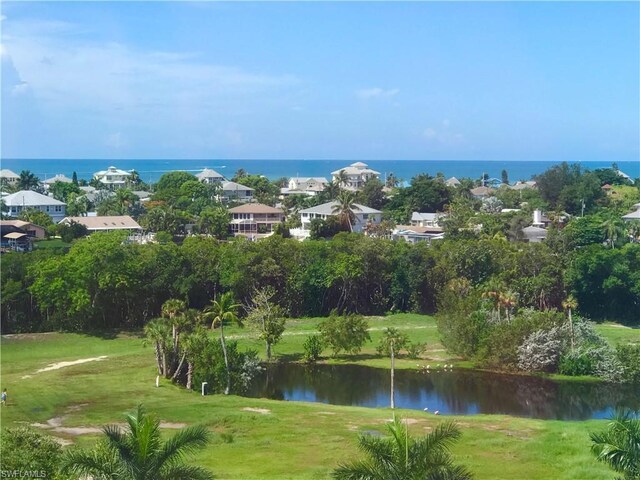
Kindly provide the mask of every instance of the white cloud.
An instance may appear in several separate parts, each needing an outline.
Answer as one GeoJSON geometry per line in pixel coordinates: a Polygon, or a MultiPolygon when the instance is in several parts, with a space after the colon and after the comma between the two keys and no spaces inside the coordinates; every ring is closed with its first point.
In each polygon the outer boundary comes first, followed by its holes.
{"type": "Polygon", "coordinates": [[[4,15],[0,15],[0,21],[3,21],[7,19],[8,18],[4,15]]]}
{"type": "Polygon", "coordinates": [[[43,21],[12,22],[11,29],[4,35],[5,47],[21,79],[27,82],[35,98],[52,108],[87,111],[102,116],[109,113],[137,115],[140,122],[151,107],[155,113],[163,112],[167,121],[196,121],[224,107],[229,111],[238,111],[237,104],[259,101],[265,92],[284,91],[300,84],[295,76],[285,74],[277,75],[249,71],[234,66],[213,64],[202,59],[198,52],[166,52],[135,49],[121,43],[88,41],[86,33],[82,28],[68,23],[43,21]]]}
{"type": "Polygon", "coordinates": [[[26,82],[22,82],[13,86],[11,93],[14,96],[16,96],[24,94],[28,92],[30,88],[28,83],[26,82]]]}
{"type": "Polygon", "coordinates": [[[383,98],[387,98],[395,96],[399,93],[399,89],[388,89],[386,90],[379,87],[372,87],[374,88],[369,88],[357,90],[355,93],[357,97],[362,99],[383,98]]]}

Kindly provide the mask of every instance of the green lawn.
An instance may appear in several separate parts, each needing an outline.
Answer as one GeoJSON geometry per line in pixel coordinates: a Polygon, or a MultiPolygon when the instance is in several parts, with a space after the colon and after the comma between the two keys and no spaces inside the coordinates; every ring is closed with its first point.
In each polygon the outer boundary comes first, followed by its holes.
{"type": "MultiPolygon", "coordinates": [[[[354,457],[357,432],[372,430],[384,431],[384,422],[392,416],[389,410],[287,402],[216,395],[204,397],[166,382],[156,389],[154,384],[156,373],[153,350],[143,346],[142,338],[132,335],[119,335],[110,339],[84,335],[52,333],[2,337],[2,388],[8,388],[10,405],[0,410],[3,427],[21,422],[44,423],[54,417],[62,417],[62,426],[95,426],[122,421],[123,414],[141,402],[166,422],[205,423],[214,434],[214,443],[196,456],[195,463],[210,468],[220,479],[325,479],[337,463],[354,457]],[[102,360],[36,373],[50,363],[108,356],[102,360]],[[265,409],[268,413],[243,410],[247,408],[265,409]]],[[[589,452],[588,431],[603,428],[605,421],[570,422],[523,419],[505,416],[478,415],[454,417],[464,430],[463,439],[454,449],[457,458],[473,470],[479,479],[609,479],[613,476],[607,468],[595,462],[589,452]]],[[[437,331],[431,317],[399,314],[392,319],[371,319],[371,328],[381,328],[393,321],[395,326],[405,328],[414,340],[427,341],[434,356],[444,354],[437,346],[437,331]]],[[[291,322],[287,335],[277,349],[279,355],[296,355],[307,331],[311,331],[319,319],[304,319],[291,322]]],[[[415,434],[427,431],[442,419],[417,411],[401,411],[402,415],[411,418],[411,431],[415,434]]],[[[98,436],[49,432],[80,445],[90,445],[98,436]]],[[[229,335],[242,335],[241,343],[261,345],[245,337],[250,331],[230,329],[229,335]]],[[[615,339],[637,338],[637,329],[616,335],[615,339]]],[[[372,330],[374,343],[381,330],[372,330]]],[[[375,362],[365,358],[364,363],[375,362]]]]}

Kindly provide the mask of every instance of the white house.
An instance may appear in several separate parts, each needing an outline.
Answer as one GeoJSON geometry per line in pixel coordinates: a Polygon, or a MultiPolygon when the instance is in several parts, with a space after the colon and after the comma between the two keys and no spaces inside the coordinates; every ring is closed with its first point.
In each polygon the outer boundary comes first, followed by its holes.
{"type": "Polygon", "coordinates": [[[526,240],[531,243],[539,243],[545,240],[547,236],[547,230],[543,228],[536,226],[531,225],[522,229],[522,231],[526,240]]]}
{"type": "Polygon", "coordinates": [[[220,183],[224,181],[224,176],[214,170],[209,168],[206,168],[195,176],[202,182],[209,184],[213,184],[220,183]]]}
{"type": "Polygon", "coordinates": [[[230,228],[234,235],[247,235],[254,236],[260,234],[268,234],[273,232],[275,225],[283,222],[285,217],[284,212],[280,209],[258,203],[251,203],[228,209],[231,216],[230,228]]]}
{"type": "Polygon", "coordinates": [[[234,182],[226,181],[222,183],[222,194],[221,199],[226,202],[231,201],[236,201],[244,203],[253,201],[253,195],[254,189],[234,182]]]}
{"type": "Polygon", "coordinates": [[[347,177],[346,185],[344,187],[351,190],[357,190],[363,187],[364,183],[371,178],[379,178],[380,174],[381,173],[368,168],[368,165],[362,162],[356,162],[342,169],[332,172],[333,181],[337,182],[342,171],[345,173],[347,177]]]}
{"type": "Polygon", "coordinates": [[[1,169],[0,172],[0,180],[10,184],[14,184],[18,182],[20,178],[19,175],[8,169],[1,169]]]}
{"type": "MultiPolygon", "coordinates": [[[[334,209],[338,204],[337,200],[305,209],[299,211],[302,228],[292,230],[292,235],[304,238],[309,237],[310,231],[310,225],[312,220],[317,218],[325,220],[329,217],[338,215],[334,209]]],[[[382,212],[378,210],[359,204],[354,204],[353,212],[355,216],[355,221],[353,222],[352,229],[355,232],[363,232],[367,224],[379,224],[382,220],[382,212]]]]}
{"type": "Polygon", "coordinates": [[[107,170],[101,171],[94,173],[93,177],[98,180],[103,184],[111,188],[119,188],[125,186],[127,180],[131,177],[131,173],[123,170],[118,169],[114,166],[110,166],[107,170]]]}
{"type": "Polygon", "coordinates": [[[288,187],[281,188],[281,195],[285,196],[297,194],[312,196],[314,196],[323,191],[328,183],[327,179],[323,177],[297,177],[289,179],[288,187]]]}
{"type": "Polygon", "coordinates": [[[36,209],[48,214],[54,222],[58,222],[65,217],[66,204],[53,198],[30,190],[24,190],[8,195],[3,198],[5,204],[8,210],[8,214],[14,217],[19,215],[23,210],[32,209],[36,209]]]}
{"type": "Polygon", "coordinates": [[[625,221],[634,221],[632,220],[640,221],[640,203],[637,203],[634,205],[635,211],[632,212],[621,217],[625,221]]]}
{"type": "Polygon", "coordinates": [[[411,223],[412,226],[431,227],[439,227],[439,221],[443,218],[447,216],[445,213],[430,213],[412,212],[411,223]]]}
{"type": "Polygon", "coordinates": [[[457,187],[462,184],[461,183],[455,176],[450,178],[445,181],[445,185],[449,186],[450,187],[457,187]]]}
{"type": "Polygon", "coordinates": [[[63,174],[56,174],[55,176],[45,180],[42,183],[47,187],[54,184],[55,182],[72,183],[72,179],[71,179],[67,177],[63,174]]]}

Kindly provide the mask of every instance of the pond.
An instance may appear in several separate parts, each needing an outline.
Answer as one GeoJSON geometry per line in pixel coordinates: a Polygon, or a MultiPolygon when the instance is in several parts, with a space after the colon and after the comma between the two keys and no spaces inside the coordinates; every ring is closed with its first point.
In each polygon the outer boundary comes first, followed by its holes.
{"type": "MultiPolygon", "coordinates": [[[[581,420],[596,418],[608,418],[617,405],[640,409],[640,385],[614,385],[597,382],[557,381],[537,377],[502,374],[463,369],[445,371],[441,369],[429,371],[395,370],[395,402],[397,408],[437,411],[441,414],[501,414],[542,419],[581,420]]],[[[293,401],[300,401],[368,407],[389,407],[390,395],[390,381],[389,370],[353,365],[319,365],[311,366],[288,363],[269,365],[253,382],[246,396],[293,401]]]]}

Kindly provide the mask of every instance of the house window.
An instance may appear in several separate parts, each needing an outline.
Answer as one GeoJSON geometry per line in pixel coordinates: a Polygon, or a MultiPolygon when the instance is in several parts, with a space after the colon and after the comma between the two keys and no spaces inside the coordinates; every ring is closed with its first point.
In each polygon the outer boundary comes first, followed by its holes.
{"type": "Polygon", "coordinates": [[[367,214],[363,214],[363,220],[368,220],[369,215],[367,214]]]}
{"type": "Polygon", "coordinates": [[[62,211],[62,207],[60,206],[55,206],[55,212],[60,212],[62,211]]]}
{"type": "Polygon", "coordinates": [[[44,207],[46,208],[46,212],[49,212],[50,207],[48,206],[44,207]]]}
{"type": "Polygon", "coordinates": [[[251,196],[251,191],[246,191],[246,196],[251,196]]]}

